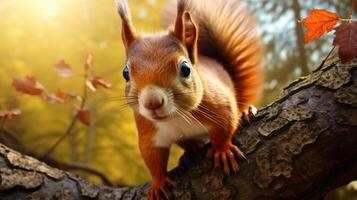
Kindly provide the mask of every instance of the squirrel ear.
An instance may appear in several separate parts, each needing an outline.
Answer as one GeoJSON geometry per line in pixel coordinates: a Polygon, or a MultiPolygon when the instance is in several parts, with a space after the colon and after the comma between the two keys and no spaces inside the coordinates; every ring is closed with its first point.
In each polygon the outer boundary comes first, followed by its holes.
{"type": "Polygon", "coordinates": [[[131,21],[131,17],[129,8],[127,4],[126,0],[115,0],[115,3],[119,14],[122,20],[122,39],[127,52],[129,47],[134,40],[136,40],[137,36],[136,31],[131,21]]]}
{"type": "Polygon", "coordinates": [[[184,1],[179,1],[177,15],[175,23],[174,31],[173,32],[174,36],[178,39],[185,45],[187,49],[192,63],[196,65],[197,57],[197,44],[199,31],[197,26],[194,21],[190,13],[191,12],[185,11],[185,6],[184,1]]]}

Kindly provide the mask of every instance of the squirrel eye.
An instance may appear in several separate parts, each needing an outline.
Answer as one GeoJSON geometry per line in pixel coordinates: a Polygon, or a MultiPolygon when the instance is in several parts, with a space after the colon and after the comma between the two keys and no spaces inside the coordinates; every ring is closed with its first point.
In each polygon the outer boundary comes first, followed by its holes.
{"type": "Polygon", "coordinates": [[[124,79],[128,82],[130,80],[129,75],[129,70],[127,66],[126,65],[123,71],[123,75],[124,79]]]}
{"type": "Polygon", "coordinates": [[[180,63],[180,76],[184,78],[188,78],[191,72],[191,69],[187,61],[184,61],[180,63]]]}

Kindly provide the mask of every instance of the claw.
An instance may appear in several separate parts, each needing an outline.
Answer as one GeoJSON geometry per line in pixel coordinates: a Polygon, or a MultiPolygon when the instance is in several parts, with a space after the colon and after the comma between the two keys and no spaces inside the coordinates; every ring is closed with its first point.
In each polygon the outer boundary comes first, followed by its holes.
{"type": "Polygon", "coordinates": [[[238,147],[232,144],[230,145],[232,146],[230,146],[234,152],[235,152],[237,156],[246,160],[246,158],[242,151],[240,151],[238,147]]]}
{"type": "Polygon", "coordinates": [[[230,153],[228,156],[229,159],[233,170],[235,172],[239,171],[239,166],[234,157],[233,153],[230,153]]]}
{"type": "Polygon", "coordinates": [[[169,192],[163,187],[161,188],[160,189],[160,190],[166,199],[170,199],[170,195],[171,196],[169,192]]]}
{"type": "Polygon", "coordinates": [[[227,159],[226,152],[222,152],[221,155],[222,160],[223,164],[223,169],[226,174],[229,174],[230,171],[227,159]]]}
{"type": "Polygon", "coordinates": [[[154,196],[156,200],[159,200],[160,198],[158,191],[154,191],[154,196]]]}
{"type": "Polygon", "coordinates": [[[244,155],[235,145],[231,144],[230,143],[227,147],[221,150],[210,149],[208,152],[209,157],[214,157],[214,168],[223,167],[223,171],[227,174],[231,173],[229,172],[231,171],[235,172],[239,171],[239,166],[234,155],[235,153],[238,157],[246,159],[244,155]]]}
{"type": "Polygon", "coordinates": [[[171,179],[169,178],[167,178],[166,181],[167,184],[172,187],[177,187],[177,183],[171,179]]]}
{"type": "Polygon", "coordinates": [[[148,194],[148,200],[170,200],[172,196],[171,192],[168,190],[166,186],[176,187],[176,182],[167,177],[165,179],[156,184],[155,184],[149,189],[148,194]]]}
{"type": "Polygon", "coordinates": [[[219,158],[220,154],[218,153],[214,153],[214,167],[216,168],[220,167],[220,159],[219,158]]]}

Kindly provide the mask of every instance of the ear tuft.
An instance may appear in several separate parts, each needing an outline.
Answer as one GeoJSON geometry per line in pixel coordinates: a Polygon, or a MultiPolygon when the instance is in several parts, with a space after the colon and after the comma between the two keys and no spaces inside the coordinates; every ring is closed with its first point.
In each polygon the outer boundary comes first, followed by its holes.
{"type": "Polygon", "coordinates": [[[197,43],[199,32],[198,27],[195,23],[193,19],[189,10],[190,10],[190,0],[180,0],[178,1],[177,14],[174,29],[173,34],[178,40],[182,42],[182,43],[186,48],[188,52],[192,63],[195,64],[197,61],[197,43]]]}
{"type": "Polygon", "coordinates": [[[177,15],[182,15],[183,13],[186,9],[188,4],[186,3],[189,3],[185,0],[180,0],[178,1],[177,10],[177,15]]]}
{"type": "Polygon", "coordinates": [[[115,4],[120,17],[121,17],[122,21],[122,37],[124,45],[127,51],[130,45],[137,37],[136,31],[133,25],[132,26],[130,10],[129,8],[126,0],[115,0],[115,4]]]}
{"type": "Polygon", "coordinates": [[[131,15],[130,10],[129,8],[126,0],[115,0],[115,5],[119,14],[122,19],[122,20],[127,21],[131,21],[131,17],[130,17],[131,15]]]}

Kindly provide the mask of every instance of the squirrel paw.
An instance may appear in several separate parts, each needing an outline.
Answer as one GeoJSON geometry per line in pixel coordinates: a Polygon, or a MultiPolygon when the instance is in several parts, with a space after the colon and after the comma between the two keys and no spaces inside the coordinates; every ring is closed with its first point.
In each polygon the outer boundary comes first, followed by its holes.
{"type": "Polygon", "coordinates": [[[148,200],[170,200],[170,199],[172,196],[171,192],[167,189],[167,186],[176,187],[176,182],[167,177],[166,177],[161,180],[158,181],[152,185],[148,192],[148,200]]]}
{"type": "Polygon", "coordinates": [[[250,105],[248,109],[244,110],[242,113],[242,118],[241,116],[243,126],[251,124],[249,123],[254,119],[257,112],[257,108],[252,105],[250,105]]]}
{"type": "Polygon", "coordinates": [[[228,144],[227,147],[220,150],[217,150],[212,147],[208,152],[207,156],[209,157],[207,158],[214,158],[214,168],[221,167],[223,163],[223,171],[227,174],[229,174],[232,168],[233,172],[237,172],[239,170],[239,166],[234,156],[235,153],[238,157],[246,159],[243,153],[239,150],[237,146],[233,144],[228,144]],[[230,162],[230,167],[229,165],[230,162]]]}

